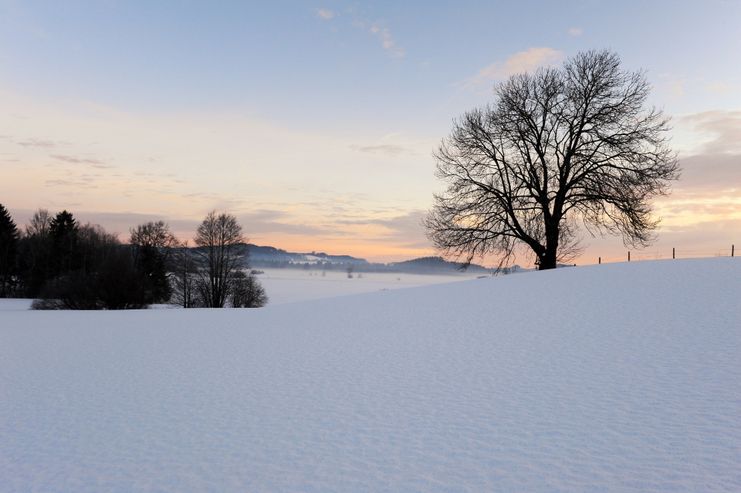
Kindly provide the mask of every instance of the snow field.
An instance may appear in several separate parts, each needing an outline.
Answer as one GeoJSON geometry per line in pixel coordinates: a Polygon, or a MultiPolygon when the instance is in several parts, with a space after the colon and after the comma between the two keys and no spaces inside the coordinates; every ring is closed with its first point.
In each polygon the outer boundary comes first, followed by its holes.
{"type": "Polygon", "coordinates": [[[151,310],[127,312],[0,312],[0,491],[741,491],[741,264],[736,258],[602,265],[365,294],[249,310],[151,310]]]}
{"type": "Polygon", "coordinates": [[[438,275],[422,274],[373,272],[369,273],[353,273],[353,278],[348,278],[347,273],[343,271],[326,271],[323,276],[321,271],[296,269],[260,269],[265,272],[257,276],[260,282],[266,290],[269,298],[269,304],[273,305],[348,295],[412,287],[474,279],[481,275],[467,273],[438,275]]]}

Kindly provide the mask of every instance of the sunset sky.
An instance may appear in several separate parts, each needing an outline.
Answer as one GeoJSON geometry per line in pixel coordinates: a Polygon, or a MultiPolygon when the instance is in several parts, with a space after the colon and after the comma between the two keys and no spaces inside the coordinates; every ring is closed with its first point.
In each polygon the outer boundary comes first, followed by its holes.
{"type": "MultiPolygon", "coordinates": [[[[673,117],[673,147],[678,151],[684,171],[671,196],[656,202],[656,213],[663,219],[658,242],[642,255],[677,251],[711,255],[741,242],[741,0],[665,1],[371,2],[47,1],[0,1],[0,200],[22,225],[39,206],[54,212],[66,208],[80,218],[124,235],[130,227],[150,219],[166,219],[181,238],[188,239],[202,217],[212,209],[231,211],[239,218],[251,242],[292,250],[350,254],[377,261],[400,260],[434,253],[419,222],[441,186],[434,174],[433,149],[450,130],[453,117],[492,100],[492,84],[514,73],[557,63],[583,49],[610,48],[620,54],[627,69],[645,69],[654,89],[650,101],[673,117]]],[[[625,249],[620,238],[586,239],[587,248],[579,263],[593,263],[597,257],[621,259],[625,249]]]]}

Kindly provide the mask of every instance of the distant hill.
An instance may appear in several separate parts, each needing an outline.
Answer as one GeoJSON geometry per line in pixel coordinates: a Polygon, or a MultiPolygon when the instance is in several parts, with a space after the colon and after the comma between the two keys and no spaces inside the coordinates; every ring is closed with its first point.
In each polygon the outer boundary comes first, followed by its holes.
{"type": "MultiPolygon", "coordinates": [[[[343,271],[349,269],[355,272],[391,272],[421,274],[455,274],[463,272],[473,274],[490,275],[494,270],[478,264],[470,264],[464,269],[464,263],[448,261],[438,256],[427,256],[399,262],[383,263],[370,262],[365,259],[346,255],[333,255],[322,252],[313,251],[308,253],[292,252],[270,246],[263,246],[252,244],[241,244],[240,253],[248,265],[253,268],[282,268],[314,270],[343,271]]],[[[531,270],[515,265],[508,268],[503,269],[503,275],[531,270]]],[[[194,251],[199,247],[192,247],[194,251]]]]}
{"type": "Polygon", "coordinates": [[[345,266],[350,265],[357,266],[370,265],[367,260],[346,255],[331,255],[321,252],[300,253],[294,252],[290,252],[270,246],[260,246],[252,244],[245,244],[243,248],[249,259],[249,263],[254,266],[263,267],[283,267],[326,266],[345,266]]]}
{"type": "Polygon", "coordinates": [[[451,273],[465,271],[471,273],[477,273],[488,274],[492,270],[476,264],[471,264],[466,267],[465,264],[461,263],[447,261],[441,257],[437,256],[430,256],[388,264],[391,268],[396,269],[401,272],[417,273],[418,272],[424,273],[437,272],[451,273]]]}
{"type": "Polygon", "coordinates": [[[480,265],[471,264],[464,270],[462,263],[448,261],[440,257],[433,256],[392,263],[375,263],[359,258],[348,255],[332,255],[322,252],[311,252],[307,253],[291,252],[270,246],[263,246],[252,244],[242,244],[240,248],[240,253],[245,259],[249,266],[255,268],[286,268],[316,270],[344,270],[351,269],[355,272],[391,272],[425,274],[455,274],[463,271],[470,273],[490,274],[492,270],[480,265]]]}

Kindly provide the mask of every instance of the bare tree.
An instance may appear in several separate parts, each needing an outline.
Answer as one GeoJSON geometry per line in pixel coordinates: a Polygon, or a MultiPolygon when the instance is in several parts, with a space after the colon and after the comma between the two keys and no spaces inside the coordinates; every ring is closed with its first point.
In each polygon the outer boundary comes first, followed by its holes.
{"type": "Polygon", "coordinates": [[[178,240],[171,231],[167,222],[161,221],[151,221],[140,225],[130,230],[130,244],[140,247],[148,247],[160,249],[165,253],[172,248],[178,246],[178,240]]]}
{"type": "Polygon", "coordinates": [[[19,265],[23,295],[32,298],[38,296],[45,282],[51,277],[52,270],[51,215],[47,209],[38,209],[33,215],[25,230],[20,246],[21,254],[19,258],[19,265]]]}
{"type": "Polygon", "coordinates": [[[143,274],[146,286],[144,286],[148,303],[156,303],[168,301],[172,293],[171,285],[168,273],[170,269],[170,257],[173,250],[178,244],[177,239],[163,220],[142,224],[130,230],[130,244],[133,250],[134,260],[137,269],[143,274]]]}
{"type": "Polygon", "coordinates": [[[198,297],[196,288],[197,272],[192,253],[186,241],[175,250],[171,260],[172,270],[172,296],[171,301],[185,308],[190,308],[202,305],[201,301],[198,297]]]}
{"type": "Polygon", "coordinates": [[[241,265],[239,246],[244,240],[241,227],[234,216],[224,213],[218,214],[212,210],[198,228],[195,240],[197,247],[196,252],[203,264],[198,282],[198,290],[206,307],[224,307],[230,294],[233,275],[241,265]]]}
{"type": "Polygon", "coordinates": [[[48,235],[50,231],[51,217],[49,211],[46,209],[38,209],[33,215],[29,223],[26,227],[26,236],[38,236],[43,237],[48,235]]]}
{"type": "Polygon", "coordinates": [[[535,73],[516,75],[495,87],[496,100],[493,105],[471,111],[455,122],[452,133],[443,141],[435,155],[438,175],[448,185],[444,193],[435,195],[435,204],[425,220],[429,238],[444,252],[471,261],[476,257],[492,254],[498,256],[501,267],[511,261],[518,247],[534,252],[540,269],[549,269],[578,252],[578,229],[582,223],[589,233],[621,234],[626,244],[640,246],[649,244],[658,221],[651,217],[650,199],[668,193],[670,181],[678,178],[679,170],[675,154],[668,147],[668,121],[659,110],[644,107],[651,88],[643,73],[622,70],[619,56],[609,51],[587,51],[567,60],[562,67],[541,69],[535,73]]]}

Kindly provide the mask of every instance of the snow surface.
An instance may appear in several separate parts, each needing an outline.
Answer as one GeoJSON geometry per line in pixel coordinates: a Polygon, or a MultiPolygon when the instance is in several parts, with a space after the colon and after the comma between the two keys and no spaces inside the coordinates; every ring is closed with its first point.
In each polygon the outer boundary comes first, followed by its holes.
{"type": "Polygon", "coordinates": [[[119,312],[0,311],[0,491],[20,491],[741,491],[741,262],[737,258],[615,264],[484,279],[247,310],[154,310],[119,312]]]}
{"type": "MultiPolygon", "coordinates": [[[[326,271],[322,276],[322,271],[298,269],[262,269],[262,273],[257,276],[261,284],[265,289],[269,298],[269,305],[274,305],[380,291],[454,282],[479,278],[481,274],[462,273],[436,274],[385,273],[353,273],[353,278],[348,278],[347,273],[343,271],[326,271]]],[[[33,299],[0,299],[0,312],[7,310],[23,310],[30,309],[33,299]]],[[[170,304],[156,304],[149,307],[153,309],[171,309],[180,307],[170,304]]]]}
{"type": "Polygon", "coordinates": [[[354,272],[352,278],[348,278],[347,273],[342,271],[326,271],[323,276],[321,271],[315,270],[285,269],[261,269],[265,272],[257,276],[269,298],[269,305],[289,303],[355,294],[452,282],[477,278],[481,275],[467,273],[438,275],[428,274],[393,273],[360,273],[354,272]]]}
{"type": "Polygon", "coordinates": [[[33,301],[32,299],[24,299],[20,298],[16,299],[10,298],[0,298],[0,312],[14,310],[29,310],[33,301]]]}

